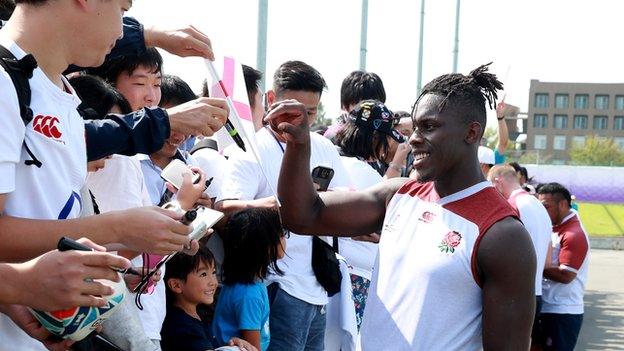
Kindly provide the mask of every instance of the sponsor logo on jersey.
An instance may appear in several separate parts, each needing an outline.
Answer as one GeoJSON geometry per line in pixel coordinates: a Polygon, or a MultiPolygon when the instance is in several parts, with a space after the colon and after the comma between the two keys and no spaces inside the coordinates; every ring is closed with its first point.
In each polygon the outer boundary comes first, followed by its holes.
{"type": "Polygon", "coordinates": [[[58,117],[46,115],[37,115],[33,120],[33,130],[53,140],[57,141],[62,142],[61,138],[63,134],[59,129],[60,121],[58,117]]]}

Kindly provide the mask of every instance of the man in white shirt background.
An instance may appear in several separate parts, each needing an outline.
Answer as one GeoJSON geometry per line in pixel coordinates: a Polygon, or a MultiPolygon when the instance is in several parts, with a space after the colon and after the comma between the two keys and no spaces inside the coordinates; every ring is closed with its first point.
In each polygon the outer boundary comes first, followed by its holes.
{"type": "MultiPolygon", "coordinates": [[[[322,350],[326,320],[324,306],[327,302],[327,293],[317,280],[314,274],[311,263],[312,237],[294,234],[289,238],[285,257],[278,262],[280,269],[284,271],[284,276],[269,275],[269,294],[271,306],[270,326],[271,330],[271,343],[268,350],[322,350]]],[[[256,132],[256,140],[263,168],[252,158],[243,153],[235,153],[230,157],[228,174],[225,178],[220,201],[216,205],[217,209],[230,213],[249,207],[276,207],[276,202],[273,193],[277,186],[281,163],[286,144],[286,140],[268,126],[256,132]],[[263,177],[262,169],[268,178],[263,177]]],[[[269,104],[291,99],[304,103],[308,116],[308,123],[312,124],[315,120],[321,95],[326,86],[324,80],[318,71],[305,63],[298,61],[288,61],[279,67],[274,76],[273,89],[267,92],[269,104]]],[[[334,176],[329,186],[331,188],[350,187],[350,179],[333,144],[327,139],[315,133],[311,133],[312,146],[311,169],[321,165],[334,169],[334,176]]]]}
{"type": "Polygon", "coordinates": [[[552,228],[550,218],[544,207],[535,197],[524,190],[521,186],[514,168],[508,165],[496,165],[489,172],[488,179],[510,204],[518,211],[520,218],[531,238],[535,250],[537,262],[535,281],[536,310],[532,333],[533,345],[538,341],[536,339],[539,335],[540,316],[542,304],[542,287],[543,273],[550,245],[552,228]]]}

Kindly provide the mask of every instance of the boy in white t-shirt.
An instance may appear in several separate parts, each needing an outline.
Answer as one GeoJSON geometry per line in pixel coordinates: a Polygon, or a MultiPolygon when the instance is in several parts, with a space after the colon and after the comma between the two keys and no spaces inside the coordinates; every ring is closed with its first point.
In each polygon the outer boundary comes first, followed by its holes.
{"type": "MultiPolygon", "coordinates": [[[[177,155],[178,147],[187,137],[183,134],[171,130],[170,136],[161,149],[150,155],[138,155],[134,157],[119,156],[101,172],[93,174],[90,178],[90,184],[108,185],[105,189],[98,185],[95,191],[96,197],[114,200],[103,203],[106,208],[118,209],[124,206],[124,198],[136,198],[134,206],[151,205],[160,205],[165,189],[165,183],[160,176],[163,168],[177,155]],[[127,188],[133,184],[134,188],[127,188]]],[[[127,100],[133,110],[157,106],[161,102],[162,66],[162,57],[155,48],[148,48],[143,54],[130,55],[112,60],[99,68],[90,70],[93,74],[98,74],[116,87],[127,100]]],[[[148,337],[159,347],[160,339],[160,331],[166,312],[165,289],[163,284],[157,284],[152,288],[151,283],[146,292],[141,292],[139,318],[148,337]]],[[[122,252],[124,256],[132,259],[132,263],[140,271],[142,266],[146,271],[154,268],[163,256],[136,252],[122,252]]],[[[193,100],[195,96],[187,85],[185,98],[179,99],[171,94],[172,78],[168,76],[165,83],[169,92],[165,97],[166,107],[169,108],[193,100]]],[[[133,277],[128,277],[127,282],[132,290],[139,281],[133,277]]]]}

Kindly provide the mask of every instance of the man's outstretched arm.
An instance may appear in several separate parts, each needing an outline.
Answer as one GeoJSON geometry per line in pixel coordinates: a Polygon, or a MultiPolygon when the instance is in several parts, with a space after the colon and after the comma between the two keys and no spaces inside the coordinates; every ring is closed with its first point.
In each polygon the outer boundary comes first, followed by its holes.
{"type": "Polygon", "coordinates": [[[313,186],[310,168],[310,137],[305,106],[292,99],[275,105],[265,120],[277,128],[287,141],[278,183],[278,196],[282,205],[281,212],[283,222],[286,227],[298,233],[307,234],[350,236],[369,234],[379,229],[383,221],[387,203],[391,197],[407,179],[399,179],[381,183],[365,191],[351,192],[326,192],[319,194],[313,186]]]}
{"type": "Polygon", "coordinates": [[[535,291],[534,284],[536,268],[535,252],[530,237],[520,222],[509,217],[492,226],[484,236],[479,247],[477,256],[483,292],[483,326],[482,333],[484,350],[529,350],[531,329],[535,311],[535,291]]]}

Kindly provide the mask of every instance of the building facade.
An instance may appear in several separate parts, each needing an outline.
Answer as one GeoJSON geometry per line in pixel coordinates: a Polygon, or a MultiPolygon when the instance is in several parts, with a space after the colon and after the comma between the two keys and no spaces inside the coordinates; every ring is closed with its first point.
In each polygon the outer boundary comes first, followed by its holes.
{"type": "Polygon", "coordinates": [[[528,114],[527,133],[527,149],[537,151],[544,160],[549,159],[554,163],[563,163],[569,160],[569,151],[574,144],[584,144],[587,137],[592,136],[607,138],[612,138],[624,150],[624,84],[567,83],[543,82],[536,80],[531,80],[528,114]]]}

